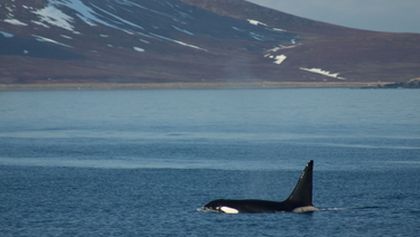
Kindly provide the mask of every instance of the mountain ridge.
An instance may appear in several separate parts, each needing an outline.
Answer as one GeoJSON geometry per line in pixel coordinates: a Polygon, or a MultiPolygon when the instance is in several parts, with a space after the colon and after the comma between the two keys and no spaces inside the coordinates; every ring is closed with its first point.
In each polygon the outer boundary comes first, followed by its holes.
{"type": "Polygon", "coordinates": [[[347,33],[348,31],[354,29],[323,22],[309,19],[266,7],[248,1],[238,0],[181,0],[182,2],[196,6],[205,9],[209,10],[218,14],[224,15],[239,19],[246,19],[252,16],[253,17],[263,18],[265,22],[274,25],[283,25],[286,21],[288,30],[294,32],[312,35],[313,34],[317,35],[322,34],[334,34],[347,33]],[[228,5],[226,8],[220,7],[228,5]]]}

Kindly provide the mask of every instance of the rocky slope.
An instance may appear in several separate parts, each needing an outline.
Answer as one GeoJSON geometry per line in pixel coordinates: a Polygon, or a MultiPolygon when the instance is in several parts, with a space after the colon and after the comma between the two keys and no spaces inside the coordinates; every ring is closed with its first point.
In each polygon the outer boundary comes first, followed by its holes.
{"type": "Polygon", "coordinates": [[[0,84],[53,83],[82,83],[101,82],[124,83],[201,82],[207,83],[220,82],[251,82],[255,81],[296,82],[403,82],[420,76],[420,34],[397,34],[356,30],[301,18],[240,0],[38,0],[31,1],[17,0],[5,0],[0,3],[0,84]]]}

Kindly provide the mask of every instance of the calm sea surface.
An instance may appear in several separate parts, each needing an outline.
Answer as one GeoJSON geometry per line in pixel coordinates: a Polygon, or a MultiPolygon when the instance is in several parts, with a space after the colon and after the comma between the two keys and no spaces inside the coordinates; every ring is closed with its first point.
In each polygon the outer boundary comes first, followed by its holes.
{"type": "Polygon", "coordinates": [[[283,89],[279,90],[149,90],[127,91],[54,91],[0,92],[0,236],[342,236],[420,236],[420,90],[283,89]],[[226,215],[200,212],[196,210],[212,199],[222,198],[282,200],[288,196],[306,163],[310,159],[315,160],[314,181],[314,204],[322,210],[312,214],[256,214],[226,215]]]}

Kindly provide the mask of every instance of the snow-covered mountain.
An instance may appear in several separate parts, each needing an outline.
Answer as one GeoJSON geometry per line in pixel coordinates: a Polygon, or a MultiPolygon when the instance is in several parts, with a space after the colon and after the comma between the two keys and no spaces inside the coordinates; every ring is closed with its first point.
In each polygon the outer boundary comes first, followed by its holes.
{"type": "Polygon", "coordinates": [[[301,18],[255,5],[241,0],[32,0],[3,0],[0,4],[0,83],[93,82],[204,82],[287,81],[403,81],[420,76],[420,36],[415,34],[394,34],[354,30],[301,18]]]}

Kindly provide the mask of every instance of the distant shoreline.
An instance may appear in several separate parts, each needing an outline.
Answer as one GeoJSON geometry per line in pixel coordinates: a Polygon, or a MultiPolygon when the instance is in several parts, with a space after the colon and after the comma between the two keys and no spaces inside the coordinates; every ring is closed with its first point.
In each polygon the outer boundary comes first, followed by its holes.
{"type": "Polygon", "coordinates": [[[157,89],[268,89],[319,88],[380,88],[393,83],[377,82],[213,82],[173,82],[169,83],[50,83],[28,84],[0,84],[0,91],[27,90],[111,90],[115,89],[128,90],[157,89]]]}

